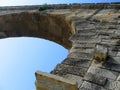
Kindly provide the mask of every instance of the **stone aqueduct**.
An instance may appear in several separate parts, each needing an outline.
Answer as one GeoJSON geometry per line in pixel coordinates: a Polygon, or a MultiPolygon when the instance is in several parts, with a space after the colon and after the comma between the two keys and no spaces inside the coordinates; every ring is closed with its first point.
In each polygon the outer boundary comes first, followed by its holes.
{"type": "Polygon", "coordinates": [[[49,5],[50,9],[40,12],[37,10],[39,6],[28,6],[4,7],[0,7],[0,38],[17,37],[25,36],[26,37],[33,37],[44,38],[56,42],[60,44],[69,50],[69,54],[65,60],[56,66],[54,70],[49,74],[42,72],[38,71],[35,73],[36,77],[36,89],[39,90],[120,90],[120,3],[109,3],[87,4],[72,4],[68,5],[64,4],[58,5],[49,5]]]}

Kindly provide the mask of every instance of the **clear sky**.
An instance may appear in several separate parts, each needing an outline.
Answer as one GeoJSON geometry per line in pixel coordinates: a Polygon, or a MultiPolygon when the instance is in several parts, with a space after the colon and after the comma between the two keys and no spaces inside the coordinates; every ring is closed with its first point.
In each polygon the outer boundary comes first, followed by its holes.
{"type": "MultiPolygon", "coordinates": [[[[35,90],[35,84],[34,86],[35,78],[34,74],[36,70],[40,70],[42,71],[49,72],[59,63],[63,60],[64,60],[67,55],[68,55],[68,51],[66,49],[59,45],[53,42],[41,39],[35,38],[11,38],[7,39],[1,39],[0,42],[0,90],[35,90]]],[[[47,3],[47,4],[60,3],[84,3],[103,2],[120,2],[120,0],[0,0],[0,6],[8,6],[27,5],[37,5],[47,3]]]]}
{"type": "Polygon", "coordinates": [[[35,80],[35,76],[34,74],[36,70],[45,71],[45,72],[49,72],[54,69],[55,66],[63,60],[64,60],[66,56],[68,53],[68,51],[64,48],[56,43],[46,40],[35,38],[29,38],[25,37],[23,38],[17,38],[1,39],[0,42],[0,90],[32,90],[35,88],[34,84],[35,80]]]}
{"type": "Polygon", "coordinates": [[[21,5],[37,5],[46,3],[50,4],[57,3],[88,3],[101,2],[120,2],[120,0],[0,0],[0,6],[9,6],[7,5],[11,6],[12,4],[12,6],[21,5]]]}

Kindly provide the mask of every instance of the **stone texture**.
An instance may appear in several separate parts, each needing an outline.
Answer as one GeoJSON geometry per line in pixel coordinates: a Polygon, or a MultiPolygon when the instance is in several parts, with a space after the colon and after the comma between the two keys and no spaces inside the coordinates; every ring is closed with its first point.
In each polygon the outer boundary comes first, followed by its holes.
{"type": "Polygon", "coordinates": [[[98,84],[102,86],[104,86],[106,82],[107,78],[104,77],[97,74],[87,73],[84,78],[86,81],[90,81],[90,82],[98,84]]]}
{"type": "Polygon", "coordinates": [[[27,37],[35,37],[48,39],[56,42],[62,45],[68,49],[70,49],[72,45],[72,44],[69,40],[68,38],[73,34],[72,24],[70,20],[63,16],[57,15],[44,14],[36,11],[37,12],[32,11],[34,12],[22,12],[14,13],[3,15],[0,16],[0,31],[3,31],[1,32],[0,33],[1,37],[6,37],[4,36],[11,37],[18,37],[22,36],[27,37]]]}
{"type": "Polygon", "coordinates": [[[89,44],[91,43],[87,44],[89,43],[79,44],[75,43],[74,42],[73,47],[78,48],[86,48],[86,49],[90,48],[94,48],[95,46],[95,44],[89,44]]]}
{"type": "Polygon", "coordinates": [[[78,58],[85,59],[91,60],[92,56],[92,54],[86,53],[72,52],[74,53],[70,53],[68,56],[68,58],[77,58],[80,59],[78,58]]]}
{"type": "Polygon", "coordinates": [[[83,81],[83,78],[82,77],[70,74],[65,74],[67,75],[62,76],[70,80],[72,80],[77,81],[78,87],[78,88],[82,85],[83,81]]]}
{"type": "Polygon", "coordinates": [[[108,59],[108,63],[109,62],[117,64],[120,64],[120,57],[111,57],[108,59]]]}
{"type": "Polygon", "coordinates": [[[116,79],[118,75],[118,73],[116,72],[105,69],[97,68],[98,67],[93,67],[91,66],[88,70],[89,73],[96,74],[97,77],[97,75],[100,76],[105,77],[111,79],[116,80],[116,79]]]}
{"type": "Polygon", "coordinates": [[[107,56],[108,49],[105,47],[101,45],[97,45],[95,49],[95,50],[94,54],[93,59],[99,62],[104,61],[106,60],[107,56]]]}
{"type": "Polygon", "coordinates": [[[120,82],[118,81],[108,80],[107,84],[105,86],[106,89],[111,90],[119,90],[120,88],[120,82]]]}
{"type": "Polygon", "coordinates": [[[76,81],[64,78],[54,75],[53,75],[46,73],[38,71],[36,73],[36,77],[37,81],[36,82],[37,90],[40,90],[38,89],[43,90],[77,90],[77,85],[76,81]]]}
{"type": "MultiPolygon", "coordinates": [[[[0,38],[15,37],[25,36],[26,37],[35,37],[47,39],[56,42],[61,45],[68,49],[69,49],[69,54],[67,58],[62,62],[56,66],[56,67],[51,73],[56,75],[59,76],[67,78],[78,83],[76,87],[80,90],[120,90],[119,84],[120,78],[119,80],[120,68],[119,58],[120,56],[120,22],[120,2],[115,2],[117,3],[100,3],[94,4],[96,3],[86,4],[70,4],[48,5],[48,7],[52,9],[39,12],[38,9],[37,11],[38,6],[26,6],[18,7],[20,6],[10,7],[0,7],[0,38]],[[96,58],[93,58],[93,56],[101,57],[103,57],[99,59],[103,62],[97,62],[96,58]],[[96,55],[94,54],[97,53],[96,55]]],[[[65,79],[59,82],[58,78],[54,78],[57,76],[52,77],[51,76],[46,76],[46,74],[42,75],[47,77],[41,78],[36,77],[36,89],[39,90],[50,90],[48,89],[53,88],[52,90],[66,89],[70,90],[71,88],[66,87],[66,85],[70,86],[71,86],[69,82],[66,84],[64,84],[68,81],[65,79]],[[50,79],[44,79],[48,77],[50,79]],[[38,79],[39,81],[41,83],[38,83],[38,79]],[[48,81],[52,79],[52,81],[48,81]]]]}
{"type": "Polygon", "coordinates": [[[66,59],[61,63],[73,66],[84,67],[89,67],[91,63],[91,61],[87,59],[82,59],[72,58],[68,58],[66,59]]]}
{"type": "Polygon", "coordinates": [[[80,90],[106,90],[104,88],[98,85],[84,81],[82,85],[79,89],[80,90]]]}
{"type": "Polygon", "coordinates": [[[73,66],[62,64],[58,64],[56,68],[54,68],[56,69],[51,72],[52,74],[56,74],[62,76],[67,74],[71,74],[80,76],[84,76],[87,70],[87,68],[81,67],[73,66]]]}

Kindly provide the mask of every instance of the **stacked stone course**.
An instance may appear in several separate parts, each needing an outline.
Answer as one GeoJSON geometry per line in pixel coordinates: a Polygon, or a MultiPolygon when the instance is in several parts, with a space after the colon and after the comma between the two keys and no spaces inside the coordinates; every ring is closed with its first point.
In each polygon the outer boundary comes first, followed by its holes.
{"type": "MultiPolygon", "coordinates": [[[[69,86],[73,84],[73,90],[120,90],[120,4],[119,2],[116,2],[112,3],[101,3],[91,4],[75,4],[77,3],[66,5],[68,4],[56,5],[50,5],[48,6],[52,9],[69,9],[70,12],[74,8],[73,12],[65,14],[60,14],[61,16],[65,16],[71,18],[72,23],[68,23],[70,24],[69,26],[67,22],[66,24],[70,31],[70,33],[67,29],[64,33],[62,30],[62,34],[61,36],[63,40],[61,44],[67,48],[69,47],[70,48],[69,52],[70,52],[66,59],[55,67],[55,69],[51,72],[50,76],[45,73],[36,72],[36,84],[37,90],[58,90],[55,88],[57,87],[64,90],[69,90],[69,86]],[[61,78],[67,80],[67,79],[71,80],[71,83],[67,82],[64,82],[64,80],[56,79],[55,75],[57,78],[61,78]],[[74,24],[74,27],[75,31],[71,30],[70,26],[74,24]],[[72,47],[70,49],[71,43],[65,39],[69,39],[72,43],[72,47]],[[78,83],[72,83],[72,81],[78,83]],[[66,41],[70,43],[65,43],[66,41]],[[41,77],[45,77],[44,79],[41,77]],[[53,85],[52,87],[49,85],[53,85]],[[79,16],[82,15],[83,13],[83,16],[79,16]],[[70,16],[73,15],[75,16],[70,16]],[[69,36],[72,35],[71,37],[69,36]],[[65,85],[62,84],[64,83],[65,85]]],[[[0,20],[2,20],[2,17],[9,13],[8,17],[9,15],[10,15],[9,19],[4,22],[8,23],[10,23],[5,26],[10,28],[8,28],[2,27],[4,20],[0,22],[0,31],[1,29],[0,36],[1,38],[5,38],[8,37],[6,33],[7,29],[11,28],[10,30],[18,28],[10,25],[14,25],[8,20],[12,20],[14,19],[10,19],[10,17],[14,17],[14,15],[10,13],[18,13],[14,10],[20,10],[20,12],[26,12],[25,9],[28,12],[32,12],[33,10],[37,10],[38,6],[29,6],[27,7],[2,7],[0,8],[1,12],[0,20]],[[3,11],[7,11],[7,13],[3,13],[3,11]]],[[[51,40],[50,37],[52,37],[52,40],[57,42],[58,41],[54,40],[57,35],[59,35],[54,29],[53,32],[51,30],[47,30],[52,32],[48,33],[49,34],[54,33],[48,38],[46,38],[51,40]],[[51,36],[55,34],[54,38],[51,36]]],[[[57,23],[59,19],[55,20],[56,19],[52,16],[48,15],[51,19],[57,23]]],[[[35,12],[31,15],[33,16],[37,13],[36,17],[40,20],[37,16],[40,16],[38,15],[38,11],[33,11],[35,12]]],[[[32,35],[30,31],[27,31],[27,35],[35,36],[34,34],[33,34],[32,35]]],[[[42,35],[47,32],[43,32],[38,30],[39,34],[42,35]]],[[[45,15],[50,12],[45,11],[41,14],[45,15]]],[[[20,15],[28,15],[32,13],[30,13],[24,13],[20,15]]],[[[14,32],[10,32],[9,37],[13,34],[15,33],[14,32]]],[[[34,31],[38,29],[33,30],[32,28],[32,33],[36,33],[34,31]]],[[[63,25],[63,29],[65,30],[66,29],[63,25]]],[[[57,38],[56,40],[61,39],[61,38],[57,38]]],[[[22,26],[23,24],[18,23],[22,26]]],[[[7,18],[7,17],[4,17],[4,19],[7,18]]],[[[61,29],[58,31],[61,32],[61,29]]],[[[26,31],[21,31],[21,32],[25,32],[26,31]]],[[[27,29],[31,29],[29,28],[27,27],[27,29]]],[[[15,36],[19,36],[19,34],[15,36]]]]}

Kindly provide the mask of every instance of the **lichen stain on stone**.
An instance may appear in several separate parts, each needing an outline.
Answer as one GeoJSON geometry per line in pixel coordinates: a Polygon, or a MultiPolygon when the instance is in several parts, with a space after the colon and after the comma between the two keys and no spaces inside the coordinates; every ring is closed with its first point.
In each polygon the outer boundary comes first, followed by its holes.
{"type": "Polygon", "coordinates": [[[100,52],[95,52],[94,55],[93,59],[99,62],[105,61],[107,56],[104,54],[100,52]]]}

